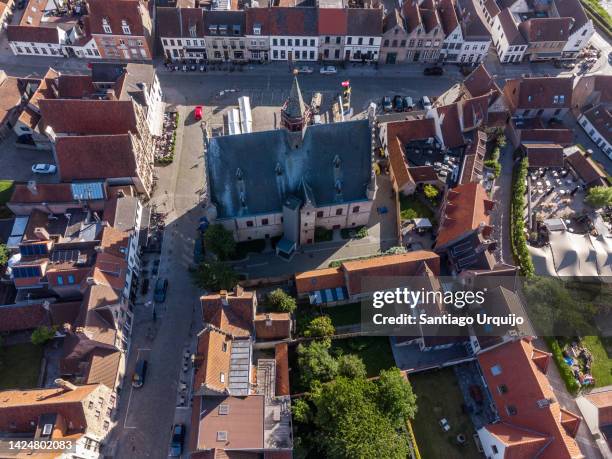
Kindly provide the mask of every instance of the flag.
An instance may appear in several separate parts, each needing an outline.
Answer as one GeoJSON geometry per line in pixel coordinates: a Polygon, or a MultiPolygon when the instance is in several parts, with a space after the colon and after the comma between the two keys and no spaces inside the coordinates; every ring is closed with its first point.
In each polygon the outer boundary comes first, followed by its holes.
{"type": "Polygon", "coordinates": [[[350,83],[350,81],[348,80],[344,81],[341,84],[342,87],[349,87],[350,83]]]}

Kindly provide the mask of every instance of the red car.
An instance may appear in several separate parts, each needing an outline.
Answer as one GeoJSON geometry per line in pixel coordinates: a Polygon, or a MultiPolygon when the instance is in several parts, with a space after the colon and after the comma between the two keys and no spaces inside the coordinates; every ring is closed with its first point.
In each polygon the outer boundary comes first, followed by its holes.
{"type": "Polygon", "coordinates": [[[194,116],[196,121],[198,121],[202,119],[202,116],[203,110],[202,106],[196,106],[194,112],[194,116]]]}

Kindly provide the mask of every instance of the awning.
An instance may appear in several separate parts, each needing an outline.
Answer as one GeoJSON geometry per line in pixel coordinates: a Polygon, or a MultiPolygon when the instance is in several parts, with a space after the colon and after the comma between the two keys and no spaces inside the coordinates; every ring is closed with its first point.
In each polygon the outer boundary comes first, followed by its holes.
{"type": "Polygon", "coordinates": [[[336,287],[338,288],[327,289],[315,291],[309,294],[310,304],[320,304],[329,303],[347,300],[348,298],[348,290],[344,287],[336,287]]]}

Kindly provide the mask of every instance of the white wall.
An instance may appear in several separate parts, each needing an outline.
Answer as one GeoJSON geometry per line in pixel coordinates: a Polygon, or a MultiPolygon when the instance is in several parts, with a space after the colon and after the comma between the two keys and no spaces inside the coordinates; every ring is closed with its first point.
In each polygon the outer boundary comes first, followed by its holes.
{"type": "Polygon", "coordinates": [[[562,51],[565,53],[576,53],[583,49],[588,43],[590,39],[595,32],[591,19],[588,22],[570,36],[562,51]]]}
{"type": "Polygon", "coordinates": [[[458,62],[479,62],[483,61],[486,57],[488,53],[489,48],[491,44],[491,40],[485,41],[464,41],[459,57],[458,62]]]}
{"type": "Polygon", "coordinates": [[[60,44],[22,42],[14,41],[9,43],[9,44],[14,55],[46,56],[63,56],[62,48],[60,44]]]}
{"type": "Polygon", "coordinates": [[[276,36],[270,38],[270,52],[269,59],[275,61],[279,61],[288,60],[289,52],[292,51],[292,60],[297,61],[316,61],[318,58],[318,46],[319,36],[276,36]],[[298,40],[299,45],[296,45],[296,40],[298,40]],[[306,40],[306,46],[304,46],[304,40],[306,40]],[[291,45],[289,45],[289,40],[291,40],[291,45]],[[299,57],[296,55],[299,51],[299,57]]]}
{"type": "Polygon", "coordinates": [[[493,45],[496,49],[500,62],[504,63],[521,61],[528,45],[514,46],[509,46],[507,39],[504,33],[498,16],[496,16],[494,20],[492,31],[493,45]]]}
{"type": "Polygon", "coordinates": [[[205,59],[204,51],[201,56],[187,56],[184,50],[187,48],[197,48],[206,49],[205,39],[201,37],[197,38],[187,37],[177,38],[161,37],[162,45],[164,52],[164,58],[168,54],[167,51],[169,51],[172,60],[181,60],[187,58],[196,58],[205,59]],[[184,56],[181,56],[181,51],[183,52],[184,56]]]}
{"type": "Polygon", "coordinates": [[[378,55],[381,45],[382,37],[356,36],[346,36],[345,39],[344,53],[350,52],[350,60],[357,61],[361,61],[362,59],[358,52],[365,56],[369,51],[372,55],[371,60],[378,60],[378,55]],[[361,39],[361,45],[359,43],[361,39]]]}
{"type": "Polygon", "coordinates": [[[578,119],[580,125],[586,133],[611,160],[612,158],[612,145],[599,132],[583,114],[581,114],[578,119]]]}
{"type": "Polygon", "coordinates": [[[505,445],[502,443],[485,428],[487,427],[482,427],[477,432],[482,445],[484,454],[486,458],[493,459],[503,459],[505,452],[505,445]],[[494,451],[494,446],[498,452],[496,454],[494,451]]]}

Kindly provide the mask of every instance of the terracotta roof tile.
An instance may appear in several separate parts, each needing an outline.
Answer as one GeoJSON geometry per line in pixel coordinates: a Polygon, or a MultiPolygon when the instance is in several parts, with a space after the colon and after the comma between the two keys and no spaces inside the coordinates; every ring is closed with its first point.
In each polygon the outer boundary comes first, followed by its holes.
{"type": "Polygon", "coordinates": [[[459,22],[455,8],[455,4],[453,0],[441,0],[438,4],[438,11],[441,22],[445,35],[447,36],[456,29],[459,24],[459,22]]]}
{"type": "Polygon", "coordinates": [[[91,352],[89,361],[88,363],[89,367],[86,379],[86,384],[90,384],[101,383],[114,390],[119,370],[119,366],[122,357],[120,351],[116,350],[111,350],[100,348],[96,348],[91,352]]]}
{"type": "Polygon", "coordinates": [[[60,98],[75,98],[79,99],[90,95],[96,91],[92,81],[91,76],[85,75],[66,75],[62,74],[58,79],[58,92],[60,98]]]}
{"type": "Polygon", "coordinates": [[[481,96],[465,99],[460,104],[463,123],[463,130],[466,131],[488,124],[488,108],[491,97],[488,93],[481,96]]]}
{"type": "Polygon", "coordinates": [[[318,32],[320,36],[327,35],[338,35],[342,36],[347,35],[347,9],[329,8],[318,8],[318,32]]]}
{"type": "Polygon", "coordinates": [[[405,19],[406,19],[407,31],[411,32],[422,24],[422,20],[420,10],[418,6],[418,2],[414,1],[405,1],[402,5],[402,12],[405,19]]]}
{"type": "Polygon", "coordinates": [[[276,382],[275,395],[282,396],[290,395],[289,373],[288,354],[288,343],[280,343],[275,346],[276,377],[276,382]]]}
{"type": "Polygon", "coordinates": [[[246,35],[254,35],[254,27],[257,23],[261,29],[261,36],[270,36],[270,19],[269,10],[266,8],[249,8],[246,12],[246,35]]]}
{"type": "Polygon", "coordinates": [[[521,459],[537,457],[538,453],[545,447],[550,440],[548,436],[534,431],[503,422],[495,424],[487,425],[486,429],[505,445],[506,449],[504,459],[521,459]]]}
{"type": "Polygon", "coordinates": [[[57,99],[41,99],[39,103],[42,117],[45,124],[52,127],[56,134],[65,133],[88,135],[112,135],[138,132],[134,110],[133,101],[101,100],[57,99]]]}
{"type": "Polygon", "coordinates": [[[583,113],[584,115],[603,138],[605,138],[608,143],[612,143],[612,114],[610,113],[610,109],[603,104],[599,104],[583,113]]]}
{"type": "Polygon", "coordinates": [[[465,144],[465,139],[463,138],[459,115],[459,111],[457,103],[445,106],[439,107],[437,109],[440,122],[443,139],[445,146],[449,148],[455,148],[465,144]]]}
{"type": "Polygon", "coordinates": [[[580,2],[575,0],[553,0],[560,17],[563,17],[574,18],[571,29],[572,34],[585,25],[589,20],[580,2]]]}
{"type": "Polygon", "coordinates": [[[522,129],[520,132],[520,140],[524,143],[533,143],[537,142],[558,144],[564,146],[564,147],[572,145],[574,140],[574,135],[572,130],[566,129],[522,129]]]}
{"type": "Polygon", "coordinates": [[[509,44],[510,45],[526,45],[527,43],[522,35],[519,30],[517,24],[513,18],[512,14],[508,8],[504,8],[497,16],[501,24],[504,33],[509,44]]]}
{"type": "Polygon", "coordinates": [[[435,181],[439,180],[436,172],[433,166],[419,166],[415,167],[409,167],[408,170],[409,173],[415,183],[428,182],[435,181]]]}
{"type": "Polygon", "coordinates": [[[340,287],[344,285],[344,276],[340,268],[327,268],[323,269],[319,269],[295,274],[296,286],[298,294],[319,290],[340,287]]]}
{"type": "Polygon", "coordinates": [[[256,296],[251,292],[242,292],[239,296],[234,293],[227,294],[227,304],[224,305],[221,294],[212,294],[200,297],[204,323],[208,323],[225,332],[235,336],[250,336],[250,332],[254,318],[256,303],[256,296]]]}
{"type": "Polygon", "coordinates": [[[481,224],[488,226],[490,225],[490,212],[494,204],[489,198],[484,188],[478,183],[473,182],[460,185],[448,191],[443,206],[441,219],[436,240],[436,249],[440,249],[445,247],[449,244],[456,242],[478,229],[481,224]]]}
{"type": "Polygon", "coordinates": [[[44,43],[59,44],[59,35],[57,27],[28,26],[24,25],[7,25],[7,36],[9,42],[23,42],[44,43]]]}
{"type": "Polygon", "coordinates": [[[6,305],[0,306],[0,332],[10,332],[34,329],[41,325],[49,325],[50,323],[48,312],[40,302],[35,304],[13,305],[6,305]]]}
{"type": "Polygon", "coordinates": [[[304,7],[274,7],[269,9],[270,19],[270,35],[293,36],[318,36],[317,23],[317,12],[316,8],[304,7]]]}
{"type": "Polygon", "coordinates": [[[255,334],[258,339],[282,339],[289,338],[291,333],[291,317],[289,313],[265,313],[256,315],[254,321],[255,334]]]}
{"type": "Polygon", "coordinates": [[[6,77],[0,84],[0,122],[2,122],[9,113],[17,109],[22,103],[22,88],[19,79],[12,77],[6,77]]]}
{"type": "Polygon", "coordinates": [[[58,137],[56,143],[56,152],[61,180],[65,181],[82,180],[103,178],[123,178],[136,177],[138,174],[136,165],[135,154],[132,148],[132,143],[129,134],[109,135],[72,136],[58,137]]]}
{"type": "Polygon", "coordinates": [[[466,88],[472,97],[478,97],[484,95],[493,93],[498,94],[502,93],[500,89],[484,65],[485,64],[480,64],[477,68],[468,75],[463,82],[464,87],[466,88]]]}
{"type": "Polygon", "coordinates": [[[347,11],[347,35],[354,36],[358,36],[373,37],[382,35],[383,12],[382,8],[349,8],[347,11]]]}
{"type": "Polygon", "coordinates": [[[182,36],[180,13],[182,9],[174,7],[165,7],[157,6],[157,25],[158,33],[161,38],[178,38],[182,36]]]}
{"type": "Polygon", "coordinates": [[[37,203],[44,202],[50,203],[65,202],[69,203],[74,201],[71,189],[71,184],[67,183],[61,183],[59,184],[37,184],[37,193],[33,194],[28,188],[26,184],[16,184],[13,193],[9,202],[17,204],[37,203]]]}
{"type": "Polygon", "coordinates": [[[565,158],[567,162],[576,172],[585,183],[589,186],[597,186],[601,185],[605,186],[609,185],[606,173],[590,158],[588,158],[578,150],[565,158]]]}
{"type": "Polygon", "coordinates": [[[399,189],[402,189],[406,184],[414,182],[409,170],[406,160],[406,155],[403,144],[398,137],[390,138],[388,145],[388,151],[391,171],[394,179],[399,189]]]}
{"type": "Polygon", "coordinates": [[[527,78],[508,80],[504,89],[505,94],[510,103],[511,107],[515,110],[550,108],[561,109],[571,107],[571,103],[573,88],[573,77],[532,77],[527,78]]]}
{"type": "Polygon", "coordinates": [[[194,378],[194,391],[211,390],[218,393],[226,393],[229,384],[230,374],[231,338],[223,333],[210,329],[202,332],[198,338],[197,357],[196,370],[194,378]],[[223,373],[224,381],[220,380],[223,373]]]}
{"type": "Polygon", "coordinates": [[[562,168],[564,163],[563,147],[555,144],[539,144],[523,143],[522,146],[528,157],[529,167],[549,167],[562,168]]]}
{"type": "Polygon", "coordinates": [[[136,36],[145,36],[145,30],[141,13],[141,8],[146,11],[147,3],[140,0],[88,0],[88,9],[91,34],[97,34],[106,35],[103,28],[103,19],[106,18],[114,35],[124,35],[122,28],[122,21],[125,20],[130,27],[131,35],[136,36]]]}
{"type": "Polygon", "coordinates": [[[569,30],[573,21],[571,17],[561,18],[547,17],[549,18],[534,18],[521,22],[518,27],[520,31],[528,42],[539,42],[562,41],[567,41],[569,34],[569,30]]]}
{"type": "MultiPolygon", "coordinates": [[[[541,354],[527,338],[507,343],[478,355],[478,360],[499,414],[501,422],[547,437],[548,441],[537,457],[543,459],[575,459],[583,457],[576,442],[561,424],[562,416],[561,409],[545,374],[541,371],[536,362],[541,354]],[[502,392],[495,389],[502,384],[506,386],[506,391],[502,392]],[[506,407],[512,407],[515,414],[510,414],[506,407]],[[513,377],[521,374],[520,378],[513,377]]],[[[498,429],[493,425],[487,425],[486,429],[498,429]]],[[[532,457],[518,454],[510,457],[532,457]]],[[[532,433],[532,441],[537,441],[532,433]]]]}

